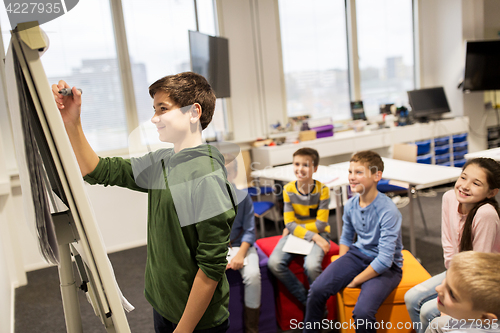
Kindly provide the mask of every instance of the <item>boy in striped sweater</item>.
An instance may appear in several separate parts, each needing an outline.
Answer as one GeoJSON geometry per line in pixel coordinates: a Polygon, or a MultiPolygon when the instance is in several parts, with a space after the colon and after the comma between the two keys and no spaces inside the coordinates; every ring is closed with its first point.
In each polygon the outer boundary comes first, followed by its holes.
{"type": "Polygon", "coordinates": [[[321,274],[322,270],[321,264],[324,256],[329,250],[330,246],[329,239],[330,227],[328,223],[329,211],[328,207],[330,202],[329,189],[319,181],[313,179],[313,173],[317,171],[319,160],[319,154],[314,148],[301,148],[293,154],[293,169],[297,179],[287,184],[283,189],[285,234],[275,248],[268,261],[268,267],[274,275],[285,285],[292,295],[305,306],[307,299],[307,292],[304,286],[290,270],[287,265],[299,254],[285,253],[282,248],[290,235],[314,242],[311,252],[304,257],[304,269],[310,284],[321,274]]]}

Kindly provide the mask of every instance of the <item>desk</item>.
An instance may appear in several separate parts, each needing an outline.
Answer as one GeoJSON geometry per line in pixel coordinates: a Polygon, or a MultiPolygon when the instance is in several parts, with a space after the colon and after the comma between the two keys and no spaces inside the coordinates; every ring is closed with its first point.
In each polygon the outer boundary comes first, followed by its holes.
{"type": "Polygon", "coordinates": [[[300,148],[307,147],[313,148],[317,150],[321,158],[350,154],[357,151],[365,150],[369,150],[392,147],[394,144],[411,142],[430,139],[437,137],[468,132],[469,124],[469,117],[456,117],[425,123],[418,123],[410,125],[376,130],[367,130],[359,132],[349,131],[335,133],[334,136],[325,138],[301,142],[297,144],[285,144],[278,146],[265,146],[252,149],[252,166],[257,169],[262,169],[287,164],[293,162],[293,153],[300,148]]]}
{"type": "MultiPolygon", "coordinates": [[[[455,181],[461,173],[461,168],[449,167],[445,166],[424,164],[402,161],[383,157],[384,165],[383,178],[404,182],[409,184],[408,190],[410,222],[410,251],[416,258],[416,248],[414,230],[413,195],[412,194],[413,190],[418,190],[440,185],[455,181]]],[[[347,177],[348,171],[348,161],[342,163],[334,164],[329,166],[338,169],[344,169],[347,177]]]]}
{"type": "MultiPolygon", "coordinates": [[[[415,257],[416,255],[416,247],[414,231],[413,191],[440,185],[455,181],[461,173],[461,168],[450,167],[435,165],[422,164],[396,160],[388,158],[383,158],[384,164],[383,178],[404,182],[409,184],[408,190],[409,202],[410,224],[410,250],[415,257]]],[[[326,166],[319,166],[318,171],[314,174],[313,178],[322,182],[332,190],[334,191],[337,210],[336,216],[337,232],[338,237],[340,240],[342,221],[342,192],[340,189],[348,185],[348,174],[349,162],[343,162],[326,166]]],[[[292,165],[280,166],[282,167],[268,168],[262,170],[252,171],[251,176],[257,179],[264,178],[288,182],[292,181],[296,179],[294,174],[292,165]]]]}
{"type": "Polygon", "coordinates": [[[466,154],[465,157],[467,159],[471,159],[481,157],[491,158],[497,161],[500,161],[500,148],[492,148],[494,149],[490,149],[466,154]]]}
{"type": "MultiPolygon", "coordinates": [[[[342,209],[342,188],[348,185],[347,173],[349,162],[346,162],[345,166],[338,167],[334,166],[325,166],[319,165],[317,171],[313,175],[313,179],[320,181],[332,191],[334,192],[336,205],[333,207],[330,205],[329,209],[336,207],[337,209],[336,219],[337,235],[340,240],[342,221],[342,209]]],[[[272,168],[266,168],[262,170],[252,171],[251,176],[255,178],[258,184],[259,179],[262,178],[286,182],[296,181],[296,177],[293,171],[293,165],[288,165],[272,168]]]]}

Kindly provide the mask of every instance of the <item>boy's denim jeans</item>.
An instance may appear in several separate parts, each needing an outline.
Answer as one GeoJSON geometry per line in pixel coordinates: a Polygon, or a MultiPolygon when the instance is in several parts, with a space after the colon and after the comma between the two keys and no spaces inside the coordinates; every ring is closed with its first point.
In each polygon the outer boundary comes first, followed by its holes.
{"type": "MultiPolygon", "coordinates": [[[[288,267],[290,263],[299,254],[293,254],[282,251],[284,245],[289,236],[288,235],[281,238],[269,258],[268,267],[275,277],[283,283],[293,296],[305,306],[307,299],[307,292],[304,286],[290,270],[288,267]]],[[[310,285],[312,284],[317,277],[322,273],[322,262],[324,257],[324,253],[320,246],[315,243],[309,255],[304,256],[304,269],[310,285]]],[[[329,241],[328,234],[326,233],[319,233],[323,238],[329,241]]]]}
{"type": "Polygon", "coordinates": [[[414,327],[417,333],[423,333],[431,321],[436,317],[440,316],[440,312],[437,308],[437,293],[435,288],[442,283],[446,275],[446,271],[425,281],[410,289],[405,295],[405,303],[411,319],[414,324],[414,327]]]}

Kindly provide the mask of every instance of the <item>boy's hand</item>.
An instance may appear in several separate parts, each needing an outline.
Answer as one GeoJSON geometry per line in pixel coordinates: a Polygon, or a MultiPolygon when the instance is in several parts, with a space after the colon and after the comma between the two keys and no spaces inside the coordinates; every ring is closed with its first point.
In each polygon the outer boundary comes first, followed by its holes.
{"type": "Polygon", "coordinates": [[[283,237],[289,234],[289,230],[285,227],[283,231],[282,236],[283,237]]]}
{"type": "Polygon", "coordinates": [[[76,125],[80,123],[81,104],[82,104],[81,96],[81,92],[74,87],[72,89],[73,96],[64,96],[58,92],[64,88],[71,88],[64,80],[60,80],[58,84],[53,84],[52,89],[53,95],[57,106],[61,113],[62,118],[65,125],[76,125]]]}
{"type": "Polygon", "coordinates": [[[362,284],[357,282],[356,283],[356,278],[355,278],[345,287],[350,288],[355,288],[360,287],[358,286],[362,284]]]}
{"type": "Polygon", "coordinates": [[[315,234],[312,239],[317,245],[321,247],[325,254],[329,252],[330,248],[330,242],[326,240],[318,234],[315,234]]]}
{"type": "Polygon", "coordinates": [[[243,268],[244,264],[244,256],[239,253],[242,251],[239,251],[232,259],[230,263],[229,262],[226,268],[227,269],[239,270],[239,269],[243,268]]]}

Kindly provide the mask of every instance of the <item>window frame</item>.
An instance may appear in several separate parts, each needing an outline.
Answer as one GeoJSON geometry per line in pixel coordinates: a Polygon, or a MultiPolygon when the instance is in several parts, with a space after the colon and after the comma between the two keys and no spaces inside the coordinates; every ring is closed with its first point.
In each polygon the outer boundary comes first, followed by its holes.
{"type": "MultiPolygon", "coordinates": [[[[346,35],[348,58],[348,73],[349,97],[351,101],[362,100],[361,85],[361,77],[359,65],[358,39],[356,5],[356,0],[345,0],[346,30],[347,37],[346,35]]],[[[411,0],[412,14],[411,13],[413,30],[412,31],[413,58],[414,62],[413,67],[413,83],[416,90],[420,87],[420,58],[418,55],[420,54],[418,30],[418,1],[414,0],[411,0]]],[[[287,107],[286,108],[287,103],[285,101],[285,119],[289,119],[287,107]]],[[[285,88],[284,96],[284,100],[287,101],[286,90],[285,88]]],[[[282,79],[285,86],[286,84],[284,73],[282,79]]],[[[346,119],[345,122],[350,121],[350,119],[346,119]]],[[[281,40],[280,41],[280,47],[282,47],[281,40]]],[[[279,0],[275,0],[277,4],[279,0]]],[[[279,19],[279,12],[278,14],[278,21],[279,19]]]]}

